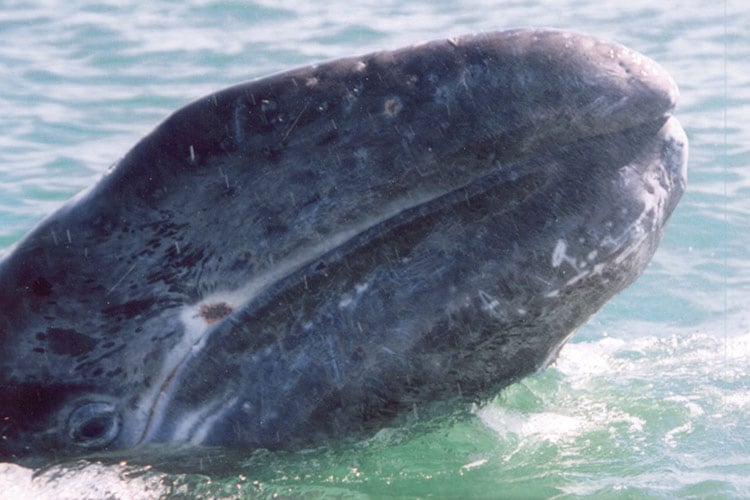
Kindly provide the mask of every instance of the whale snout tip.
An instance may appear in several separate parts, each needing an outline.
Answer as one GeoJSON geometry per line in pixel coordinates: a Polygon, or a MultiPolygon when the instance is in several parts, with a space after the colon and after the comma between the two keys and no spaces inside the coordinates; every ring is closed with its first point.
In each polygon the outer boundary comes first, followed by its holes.
{"type": "Polygon", "coordinates": [[[689,149],[689,144],[687,136],[679,121],[674,117],[670,117],[662,128],[661,134],[665,139],[664,161],[672,186],[673,191],[680,196],[685,191],[688,177],[687,168],[689,149]]]}
{"type": "Polygon", "coordinates": [[[643,77],[647,82],[655,97],[667,111],[668,115],[677,105],[679,101],[680,95],[679,89],[675,81],[669,73],[660,65],[653,61],[649,60],[649,67],[646,71],[643,77]]]}
{"type": "Polygon", "coordinates": [[[641,94],[648,106],[656,110],[662,110],[666,116],[677,106],[680,96],[680,92],[675,80],[665,68],[653,60],[629,49],[624,49],[625,53],[618,61],[625,71],[641,88],[641,94]]]}
{"type": "Polygon", "coordinates": [[[539,29],[515,31],[511,34],[524,40],[520,46],[526,50],[547,56],[554,54],[560,67],[567,67],[575,72],[573,91],[582,83],[591,91],[601,94],[600,102],[609,119],[617,119],[628,126],[668,116],[677,105],[680,97],[679,87],[666,69],[654,60],[619,43],[584,34],[557,30],[539,29]]]}

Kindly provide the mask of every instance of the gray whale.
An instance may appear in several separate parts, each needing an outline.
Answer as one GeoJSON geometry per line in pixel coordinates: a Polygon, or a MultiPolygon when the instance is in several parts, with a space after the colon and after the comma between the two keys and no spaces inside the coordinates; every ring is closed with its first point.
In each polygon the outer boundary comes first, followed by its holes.
{"type": "Polygon", "coordinates": [[[338,437],[367,435],[437,400],[460,404],[489,398],[503,387],[548,365],[575,329],[643,272],[686,185],[687,138],[672,112],[679,94],[671,77],[653,61],[622,46],[579,34],[541,30],[517,30],[460,37],[308,66],[223,90],[183,107],[143,139],[93,186],[41,222],[0,261],[0,460],[24,462],[44,457],[71,457],[161,443],[246,448],[295,449],[338,437]]]}

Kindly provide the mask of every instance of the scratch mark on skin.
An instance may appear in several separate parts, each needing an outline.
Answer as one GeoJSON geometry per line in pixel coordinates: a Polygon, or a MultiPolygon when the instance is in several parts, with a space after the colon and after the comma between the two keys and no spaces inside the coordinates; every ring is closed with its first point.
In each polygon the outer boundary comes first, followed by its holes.
{"type": "Polygon", "coordinates": [[[229,189],[230,187],[227,174],[224,173],[222,168],[220,166],[219,168],[220,174],[223,178],[225,182],[226,188],[229,189]]]}
{"type": "Polygon", "coordinates": [[[336,354],[334,349],[334,345],[332,337],[330,335],[326,338],[331,360],[331,364],[332,372],[336,384],[340,384],[340,380],[341,378],[338,363],[336,358],[336,354]]]}
{"type": "Polygon", "coordinates": [[[122,281],[133,271],[136,266],[134,262],[130,267],[118,281],[108,290],[107,295],[108,295],[118,286],[119,286],[122,281]]]}
{"type": "Polygon", "coordinates": [[[303,107],[294,120],[287,129],[283,136],[281,140],[282,143],[285,142],[291,132],[296,126],[302,115],[307,109],[309,104],[309,100],[305,102],[303,107]]]}
{"type": "Polygon", "coordinates": [[[189,146],[190,162],[194,164],[196,159],[194,146],[192,144],[189,146]]]}
{"type": "Polygon", "coordinates": [[[72,244],[72,240],[70,230],[68,229],[66,229],[66,233],[68,242],[70,244],[72,244]]]}

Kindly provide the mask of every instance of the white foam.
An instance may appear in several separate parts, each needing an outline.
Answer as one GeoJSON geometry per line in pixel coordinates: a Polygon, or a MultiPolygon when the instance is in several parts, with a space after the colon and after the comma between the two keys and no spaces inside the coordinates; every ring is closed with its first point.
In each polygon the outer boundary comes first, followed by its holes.
{"type": "Polygon", "coordinates": [[[554,443],[566,439],[581,435],[587,426],[587,422],[579,417],[550,411],[528,414],[505,409],[494,405],[488,405],[477,411],[477,415],[485,425],[503,437],[513,434],[521,438],[536,438],[554,443]]]}
{"type": "Polygon", "coordinates": [[[626,344],[625,340],[606,337],[596,342],[579,342],[566,344],[555,364],[558,370],[572,377],[587,377],[609,373],[612,369],[612,354],[622,349],[626,344]]]}

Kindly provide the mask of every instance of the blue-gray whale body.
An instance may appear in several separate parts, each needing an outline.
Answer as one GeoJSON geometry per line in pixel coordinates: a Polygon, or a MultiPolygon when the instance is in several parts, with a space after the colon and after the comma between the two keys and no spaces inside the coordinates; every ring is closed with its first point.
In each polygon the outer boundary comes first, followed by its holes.
{"type": "Polygon", "coordinates": [[[574,330],[644,270],[686,185],[687,139],[677,120],[670,115],[679,95],[673,80],[655,62],[622,46],[582,35],[550,30],[519,30],[460,37],[313,65],[222,90],[183,107],[143,139],[96,184],[44,220],[0,260],[0,460],[24,462],[46,457],[71,457],[161,443],[248,448],[300,448],[341,436],[365,436],[434,400],[463,403],[489,398],[503,387],[548,365],[574,330]]]}

